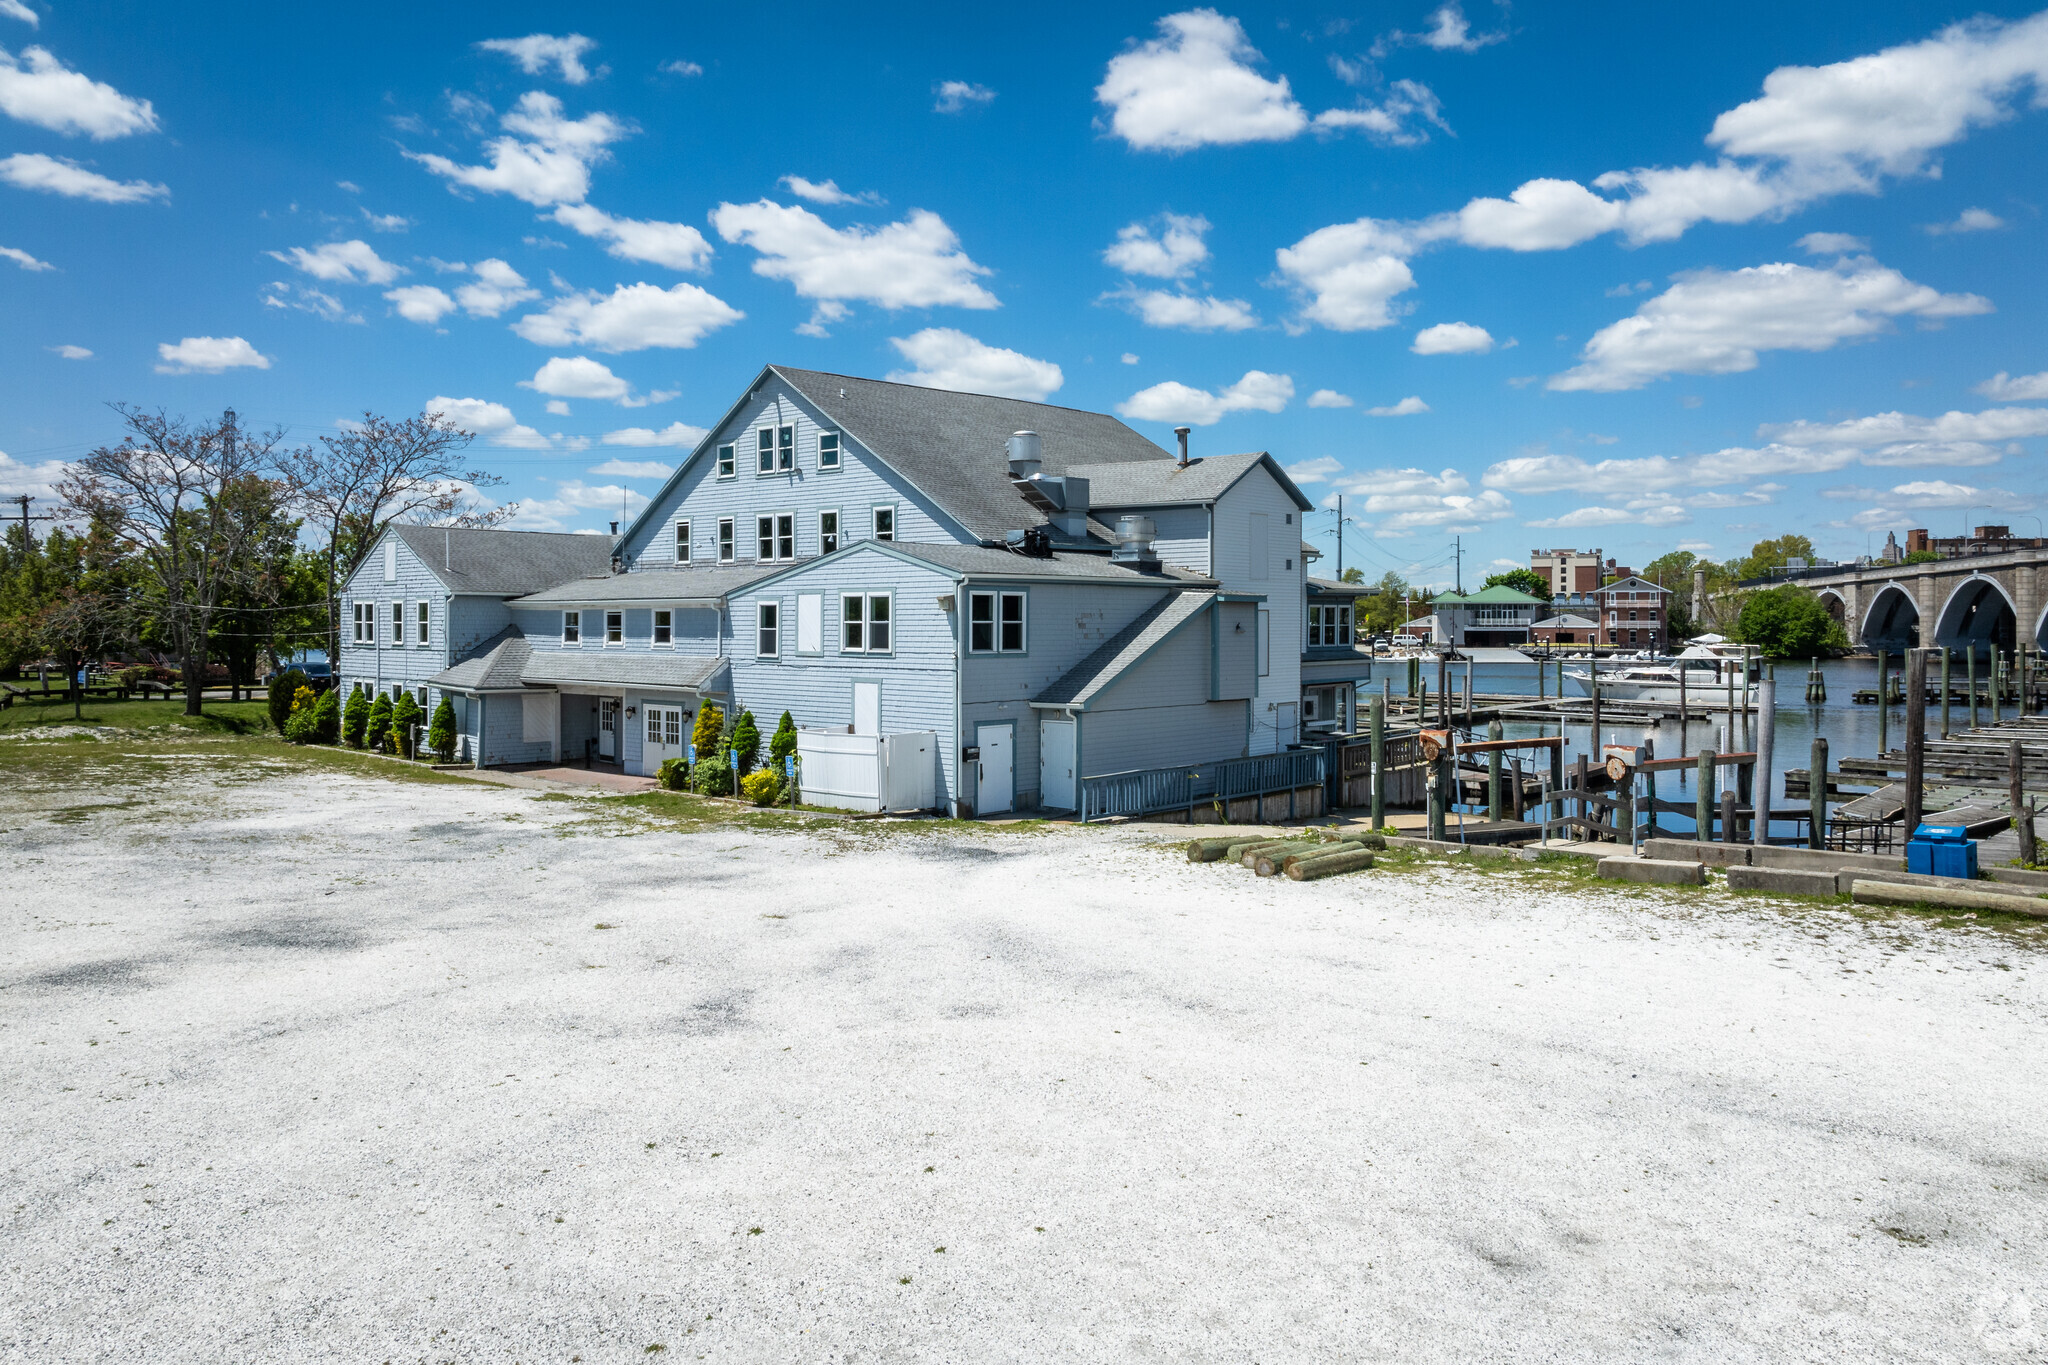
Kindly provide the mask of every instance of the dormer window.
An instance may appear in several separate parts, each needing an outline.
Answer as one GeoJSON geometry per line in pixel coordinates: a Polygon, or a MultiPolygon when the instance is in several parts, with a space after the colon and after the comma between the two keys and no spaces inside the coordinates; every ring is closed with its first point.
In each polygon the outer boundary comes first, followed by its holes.
{"type": "Polygon", "coordinates": [[[562,640],[563,644],[575,644],[580,642],[580,611],[565,611],[563,615],[562,640]]]}

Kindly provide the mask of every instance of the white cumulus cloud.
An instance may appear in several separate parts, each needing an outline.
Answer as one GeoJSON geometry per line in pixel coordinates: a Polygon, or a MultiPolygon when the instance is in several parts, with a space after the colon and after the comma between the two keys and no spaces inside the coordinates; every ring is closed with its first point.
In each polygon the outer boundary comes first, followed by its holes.
{"type": "Polygon", "coordinates": [[[477,44],[480,49],[503,54],[512,58],[526,75],[539,74],[551,66],[555,67],[564,83],[580,86],[590,79],[591,74],[581,61],[582,56],[597,46],[596,41],[580,34],[563,35],[532,34],[521,38],[483,40],[477,44]]]}
{"type": "Polygon", "coordinates": [[[548,438],[534,428],[519,424],[510,409],[502,404],[479,399],[436,396],[428,401],[421,411],[427,413],[438,413],[455,426],[474,433],[484,445],[524,449],[546,449],[552,447],[548,438]]]}
{"type": "Polygon", "coordinates": [[[1807,421],[1764,425],[1758,433],[1781,446],[1816,451],[1850,451],[1865,465],[1892,466],[1942,465],[1949,466],[1988,465],[1999,461],[2007,443],[2048,435],[2048,409],[2005,407],[1972,413],[1954,410],[1931,418],[1894,411],[1821,424],[1807,421]]]}
{"type": "Polygon", "coordinates": [[[1286,466],[1286,472],[1291,480],[1298,484],[1311,484],[1324,482],[1343,471],[1344,467],[1338,459],[1326,455],[1286,466]]]}
{"type": "Polygon", "coordinates": [[[62,344],[45,348],[63,358],[69,360],[78,360],[91,359],[94,353],[90,349],[73,344],[62,344]]]}
{"type": "Polygon", "coordinates": [[[1257,314],[1246,301],[1165,290],[1123,290],[1103,296],[1124,300],[1146,326],[1202,332],[1249,330],[1258,324],[1257,314]]]}
{"type": "Polygon", "coordinates": [[[986,105],[995,99],[996,93],[993,89],[974,83],[957,80],[945,80],[933,88],[936,99],[933,111],[943,113],[958,113],[971,106],[986,105]]]}
{"type": "Polygon", "coordinates": [[[1483,47],[1504,41],[1508,35],[1502,30],[1474,34],[1458,0],[1448,0],[1428,16],[1428,27],[1418,32],[1393,31],[1377,41],[1374,48],[1374,56],[1383,56],[1393,48],[1406,45],[1422,46],[1438,51],[1474,52],[1483,47]]]}
{"type": "Polygon", "coordinates": [[[1845,255],[1866,253],[1869,249],[1869,243],[1867,239],[1844,233],[1817,231],[1802,236],[1796,243],[1801,250],[1811,255],[1845,255]]]}
{"type": "Polygon", "coordinates": [[[1370,330],[1392,325],[1398,315],[1391,301],[1414,286],[1415,280],[1406,258],[1414,250],[1411,242],[1377,220],[1361,219],[1356,222],[1325,227],[1276,253],[1280,273],[1304,299],[1301,311],[1303,319],[1337,331],[1370,330]]]}
{"type": "Polygon", "coordinates": [[[1292,377],[1250,369],[1239,381],[1215,393],[1171,381],[1145,388],[1117,406],[1120,414],[1135,419],[1203,426],[1213,425],[1230,412],[1255,410],[1278,414],[1295,395],[1292,377]]]}
{"type": "Polygon", "coordinates": [[[1483,327],[1463,322],[1453,322],[1433,325],[1418,332],[1410,348],[1413,353],[1421,355],[1486,354],[1494,347],[1494,339],[1483,327]]]}
{"type": "Polygon", "coordinates": [[[430,285],[404,286],[387,292],[382,296],[393,304],[394,309],[403,319],[426,325],[436,325],[442,317],[456,308],[456,302],[441,289],[430,285]]]}
{"type": "Polygon", "coordinates": [[[19,248],[0,246],[0,259],[12,260],[23,270],[33,272],[41,272],[57,269],[51,263],[38,259],[29,252],[19,248]]]}
{"type": "Polygon", "coordinates": [[[39,27],[39,15],[22,0],[0,0],[0,16],[10,17],[29,24],[33,28],[39,27]]]}
{"type": "Polygon", "coordinates": [[[1348,408],[1354,406],[1354,399],[1337,391],[1325,388],[1314,391],[1306,402],[1309,408],[1348,408]]]}
{"type": "Polygon", "coordinates": [[[0,161],[0,179],[15,187],[105,203],[131,203],[169,197],[168,186],[144,181],[117,181],[89,170],[70,160],[52,157],[39,153],[17,153],[0,161]]]}
{"type": "Polygon", "coordinates": [[[392,283],[403,272],[402,268],[379,257],[370,245],[358,238],[349,241],[329,243],[313,248],[296,247],[267,253],[273,258],[326,282],[380,285],[392,283]]]}
{"type": "Polygon", "coordinates": [[[1973,207],[1964,209],[1956,219],[1948,222],[1924,225],[1923,230],[1930,235],[1938,236],[2004,229],[2008,225],[2006,221],[1988,210],[1973,207]]]}
{"type": "Polygon", "coordinates": [[[790,282],[800,296],[816,300],[872,302],[888,309],[945,305],[979,309],[996,308],[1000,302],[974,278],[991,272],[971,260],[960,248],[958,237],[937,213],[913,208],[904,220],[872,229],[856,225],[836,230],[805,208],[780,205],[766,199],[750,204],[720,203],[710,219],[724,241],[749,246],[761,255],[752,268],[757,274],[790,282]]]}
{"type": "Polygon", "coordinates": [[[1640,305],[1635,315],[1603,328],[1586,343],[1579,366],[1551,378],[1548,388],[1565,391],[1617,391],[1638,388],[1672,373],[1729,374],[1756,368],[1759,351],[1770,349],[1820,350],[1891,329],[1894,318],[1913,317],[1927,323],[1991,311],[1989,302],[1972,294],[1943,294],[1864,257],[1823,269],[1780,262],[1731,271],[1703,270],[1682,274],[1672,288],[1640,305]]]}
{"type": "Polygon", "coordinates": [[[1999,401],[2035,401],[2048,400],[2048,371],[2013,378],[2001,370],[1992,378],[1976,386],[1973,391],[1999,401]]]}
{"type": "Polygon", "coordinates": [[[1402,79],[1391,82],[1386,97],[1376,104],[1365,103],[1353,108],[1327,110],[1314,117],[1313,126],[1318,132],[1331,133],[1352,130],[1364,131],[1373,141],[1392,146],[1416,146],[1429,140],[1425,123],[1449,132],[1449,126],[1442,117],[1440,100],[1429,87],[1413,80],[1402,79]]]}
{"type": "Polygon", "coordinates": [[[630,397],[631,389],[629,383],[600,362],[586,357],[553,357],[543,364],[531,380],[519,381],[520,385],[552,397],[590,399],[618,402],[630,397]]]}
{"type": "Polygon", "coordinates": [[[1202,146],[1289,140],[1308,128],[1309,117],[1293,96],[1285,76],[1270,81],[1253,68],[1263,60],[1236,19],[1205,8],[1168,15],[1158,21],[1159,36],[1112,58],[1096,93],[1097,100],[1111,110],[1110,129],[1135,149],[1184,150],[1202,146]]]}
{"type": "Polygon", "coordinates": [[[38,45],[25,48],[19,58],[0,47],[0,113],[66,135],[84,134],[98,141],[157,131],[158,119],[149,100],[127,97],[112,87],[66,67],[52,54],[38,45]]]}
{"type": "Polygon", "coordinates": [[[222,338],[203,336],[184,338],[176,343],[160,343],[158,347],[160,362],[155,368],[158,373],[169,374],[203,373],[217,374],[233,368],[269,369],[272,363],[271,359],[259,353],[253,345],[239,336],[222,338]]]}
{"type": "Polygon", "coordinates": [[[695,226],[671,222],[615,218],[590,205],[562,204],[553,211],[552,220],[593,239],[605,242],[607,253],[615,258],[649,262],[680,271],[697,271],[706,268],[714,250],[709,242],[695,226]]]}
{"type": "Polygon", "coordinates": [[[471,317],[496,317],[509,308],[538,297],[540,292],[530,287],[524,277],[502,259],[489,258],[477,263],[472,270],[477,279],[457,288],[455,298],[471,317]]]}
{"type": "Polygon", "coordinates": [[[677,284],[667,290],[645,282],[618,286],[609,297],[597,291],[565,294],[552,302],[545,311],[525,315],[512,325],[515,334],[543,346],[587,345],[602,351],[617,353],[657,347],[692,348],[707,334],[739,320],[745,315],[695,284],[677,284]]]}
{"type": "MultiPolygon", "coordinates": [[[[659,430],[642,427],[631,427],[607,433],[602,439],[604,445],[629,447],[664,447],[693,448],[709,434],[708,429],[680,421],[676,421],[659,430]]],[[[600,469],[591,472],[620,472],[600,469]]]]}
{"type": "Polygon", "coordinates": [[[778,181],[799,198],[812,202],[830,205],[860,203],[874,204],[882,202],[880,196],[871,191],[854,194],[841,189],[832,178],[817,183],[795,175],[785,175],[778,181]]]}
{"type": "Polygon", "coordinates": [[[1421,414],[1431,411],[1430,406],[1418,396],[1411,395],[1391,405],[1374,407],[1367,409],[1367,414],[1376,417],[1396,417],[1421,414]]]}
{"type": "Polygon", "coordinates": [[[1161,216],[1158,234],[1144,223],[1133,223],[1119,230],[1117,241],[1104,251],[1104,262],[1127,273],[1177,280],[1191,273],[1211,256],[1203,237],[1212,225],[1204,217],[1168,213],[1161,216]]]}
{"type": "Polygon", "coordinates": [[[927,328],[904,338],[890,338],[892,346],[915,368],[889,372],[889,381],[939,389],[989,394],[1040,402],[1063,385],[1063,374],[1058,364],[1024,355],[1014,350],[990,346],[955,328],[927,328]]]}
{"type": "Polygon", "coordinates": [[[544,91],[527,92],[499,122],[510,135],[492,140],[484,145],[488,165],[464,165],[437,154],[403,153],[449,181],[451,191],[467,188],[490,193],[506,193],[536,206],[581,203],[588,195],[591,166],[608,155],[606,147],[630,134],[631,127],[606,113],[596,112],[574,121],[566,117],[560,100],[544,91]]]}

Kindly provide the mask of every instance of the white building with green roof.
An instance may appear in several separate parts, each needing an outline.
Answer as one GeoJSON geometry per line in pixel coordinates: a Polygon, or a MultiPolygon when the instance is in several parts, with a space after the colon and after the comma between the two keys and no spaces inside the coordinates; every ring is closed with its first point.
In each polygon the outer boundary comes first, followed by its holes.
{"type": "Polygon", "coordinates": [[[1408,623],[1401,632],[1414,637],[1426,633],[1429,643],[1454,647],[1516,646],[1530,643],[1532,626],[1548,605],[1538,597],[1500,584],[1468,593],[1442,592],[1432,600],[1432,613],[1408,623]]]}

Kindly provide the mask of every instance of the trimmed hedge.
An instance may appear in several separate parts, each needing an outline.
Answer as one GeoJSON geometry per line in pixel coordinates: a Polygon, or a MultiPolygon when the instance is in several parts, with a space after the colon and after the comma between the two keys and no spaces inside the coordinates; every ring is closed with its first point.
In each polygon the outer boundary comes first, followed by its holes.
{"type": "Polygon", "coordinates": [[[428,741],[430,749],[443,763],[453,761],[456,739],[455,716],[451,698],[444,695],[433,713],[428,732],[428,741]]]}
{"type": "Polygon", "coordinates": [[[366,730],[371,712],[371,704],[367,694],[359,690],[352,690],[343,713],[342,736],[348,747],[360,749],[364,747],[366,730]]]}
{"type": "Polygon", "coordinates": [[[269,719],[272,729],[281,735],[285,733],[286,726],[295,707],[295,700],[299,690],[310,686],[309,676],[297,669],[290,669],[270,679],[267,705],[269,719]]]}

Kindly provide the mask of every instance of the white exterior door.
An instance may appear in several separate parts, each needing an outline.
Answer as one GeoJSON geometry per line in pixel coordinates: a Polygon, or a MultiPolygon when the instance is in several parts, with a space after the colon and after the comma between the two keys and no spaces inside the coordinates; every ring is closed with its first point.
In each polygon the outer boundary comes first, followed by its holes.
{"type": "Polygon", "coordinates": [[[853,734],[872,736],[880,734],[880,684],[876,682],[853,682],[852,687],[853,734]]]}
{"type": "Polygon", "coordinates": [[[1058,721],[1046,719],[1041,722],[1041,776],[1040,791],[1041,805],[1051,809],[1077,809],[1076,772],[1076,724],[1071,720],[1058,721]]]}
{"type": "Polygon", "coordinates": [[[616,760],[619,755],[618,733],[619,705],[617,699],[607,697],[599,699],[598,757],[609,760],[616,760]]]}
{"type": "Polygon", "coordinates": [[[644,706],[645,730],[641,775],[656,776],[664,760],[683,758],[686,739],[682,708],[655,705],[644,706]]]}
{"type": "Polygon", "coordinates": [[[977,776],[977,813],[989,814],[1011,810],[1013,803],[1013,728],[1007,725],[977,726],[976,743],[980,753],[977,776]]]}

